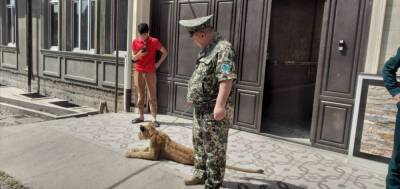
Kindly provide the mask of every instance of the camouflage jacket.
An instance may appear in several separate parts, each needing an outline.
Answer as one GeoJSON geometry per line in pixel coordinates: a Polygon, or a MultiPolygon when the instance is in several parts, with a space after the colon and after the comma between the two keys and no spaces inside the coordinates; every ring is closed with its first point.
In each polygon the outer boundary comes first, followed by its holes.
{"type": "Polygon", "coordinates": [[[196,61],[196,67],[189,81],[188,91],[186,100],[190,103],[192,103],[195,105],[199,105],[211,102],[215,102],[217,98],[219,90],[219,82],[227,80],[235,80],[237,77],[235,68],[234,57],[234,52],[230,43],[222,38],[220,35],[217,35],[211,43],[199,53],[198,57],[196,61]]]}

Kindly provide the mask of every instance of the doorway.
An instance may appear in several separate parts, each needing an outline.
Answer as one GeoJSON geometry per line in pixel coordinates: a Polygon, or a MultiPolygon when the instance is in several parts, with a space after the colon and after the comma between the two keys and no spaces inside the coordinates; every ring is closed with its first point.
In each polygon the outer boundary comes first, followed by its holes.
{"type": "Polygon", "coordinates": [[[281,137],[303,143],[310,144],[310,135],[316,77],[318,61],[324,5],[324,1],[320,0],[280,0],[278,1],[272,1],[270,26],[269,31],[268,56],[265,74],[263,105],[261,132],[281,137]]]}

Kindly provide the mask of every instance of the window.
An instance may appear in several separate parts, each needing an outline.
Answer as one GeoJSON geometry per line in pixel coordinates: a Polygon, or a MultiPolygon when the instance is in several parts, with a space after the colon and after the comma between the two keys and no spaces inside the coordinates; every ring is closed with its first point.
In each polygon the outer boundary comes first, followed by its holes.
{"type": "Polygon", "coordinates": [[[59,1],[57,0],[51,0],[49,3],[49,45],[51,49],[53,49],[58,50],[59,42],[58,44],[59,34],[59,1]]]}
{"type": "Polygon", "coordinates": [[[16,40],[16,17],[15,0],[7,0],[6,9],[6,28],[5,32],[6,40],[6,44],[10,46],[15,46],[16,40]]]}
{"type": "MultiPolygon", "coordinates": [[[[122,51],[126,51],[127,49],[127,28],[128,8],[128,0],[119,0],[119,23],[118,27],[119,32],[118,35],[118,50],[122,51]]],[[[112,8],[112,37],[111,35],[112,43],[112,48],[115,52],[116,48],[116,44],[114,40],[114,36],[115,28],[114,24],[115,18],[115,1],[112,2],[114,2],[112,8]]]]}
{"type": "Polygon", "coordinates": [[[74,0],[73,3],[73,45],[75,49],[84,50],[91,50],[95,48],[95,34],[94,36],[95,30],[95,12],[96,0],[74,0]]]}

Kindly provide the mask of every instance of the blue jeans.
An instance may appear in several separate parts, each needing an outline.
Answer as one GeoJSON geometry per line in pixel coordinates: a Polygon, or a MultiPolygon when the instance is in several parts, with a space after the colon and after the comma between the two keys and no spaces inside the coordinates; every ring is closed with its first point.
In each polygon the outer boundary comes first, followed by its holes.
{"type": "Polygon", "coordinates": [[[389,163],[389,165],[388,174],[386,178],[386,188],[389,189],[400,189],[400,105],[398,102],[397,106],[398,110],[396,118],[396,123],[394,137],[394,143],[392,157],[389,163]]]}

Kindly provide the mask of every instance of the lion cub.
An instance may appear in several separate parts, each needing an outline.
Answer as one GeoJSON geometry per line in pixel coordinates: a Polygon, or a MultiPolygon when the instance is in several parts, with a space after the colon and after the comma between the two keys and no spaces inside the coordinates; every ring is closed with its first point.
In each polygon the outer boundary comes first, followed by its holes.
{"type": "MultiPolygon", "coordinates": [[[[187,147],[183,145],[179,144],[174,141],[165,133],[157,130],[151,122],[146,125],[140,125],[140,131],[138,135],[140,140],[150,140],[150,147],[143,149],[136,149],[138,148],[129,149],[125,156],[128,158],[137,158],[141,159],[154,160],[165,159],[172,160],[176,162],[188,165],[194,165],[194,160],[193,149],[187,147]]],[[[265,172],[261,169],[249,169],[243,168],[227,165],[226,168],[235,170],[240,171],[252,173],[262,173],[265,172]]]]}

